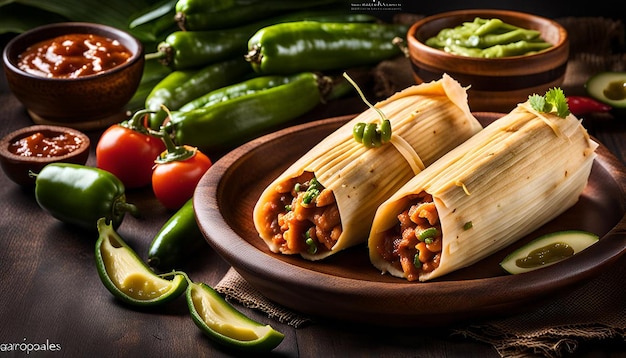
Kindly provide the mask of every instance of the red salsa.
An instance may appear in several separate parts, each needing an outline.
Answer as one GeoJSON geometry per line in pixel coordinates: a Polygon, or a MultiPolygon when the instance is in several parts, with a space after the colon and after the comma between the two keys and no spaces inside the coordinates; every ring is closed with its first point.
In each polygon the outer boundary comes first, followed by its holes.
{"type": "Polygon", "coordinates": [[[56,78],[74,78],[97,74],[125,63],[132,55],[131,51],[118,41],[105,37],[93,34],[68,34],[45,40],[27,48],[20,56],[19,65],[20,69],[29,73],[45,77],[56,78]]]}
{"type": "Polygon", "coordinates": [[[69,133],[56,133],[46,134],[38,132],[18,140],[10,144],[9,151],[17,155],[28,157],[59,157],[72,152],[80,147],[83,143],[83,139],[69,133]]]}

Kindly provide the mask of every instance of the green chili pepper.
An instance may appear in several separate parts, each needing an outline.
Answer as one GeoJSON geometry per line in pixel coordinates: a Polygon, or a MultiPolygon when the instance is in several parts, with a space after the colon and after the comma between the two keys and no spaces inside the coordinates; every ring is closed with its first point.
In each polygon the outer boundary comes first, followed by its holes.
{"type": "Polygon", "coordinates": [[[344,77],[357,91],[362,100],[367,104],[369,108],[374,109],[379,115],[381,120],[381,124],[359,122],[354,125],[353,130],[353,138],[358,142],[363,144],[367,148],[378,147],[390,141],[391,140],[392,132],[391,123],[380,109],[372,105],[367,99],[357,84],[344,72],[344,77]]]}
{"type": "MultiPolygon", "coordinates": [[[[312,238],[308,237],[309,238],[306,238],[305,242],[308,248],[307,247],[307,252],[312,255],[316,254],[318,249],[316,244],[314,240],[312,238]]],[[[308,235],[308,230],[307,233],[308,235]]]]}
{"type": "Polygon", "coordinates": [[[305,243],[307,246],[307,252],[312,255],[316,254],[318,250],[318,246],[316,241],[311,237],[312,233],[315,229],[313,226],[306,231],[304,235],[305,239],[305,243]]]}
{"type": "Polygon", "coordinates": [[[438,231],[436,228],[432,227],[419,232],[418,239],[421,241],[426,241],[427,239],[431,239],[438,235],[438,231]]]}
{"type": "Polygon", "coordinates": [[[268,26],[258,31],[250,38],[246,57],[256,72],[270,74],[283,74],[296,73],[304,71],[319,71],[334,70],[374,64],[388,58],[402,54],[402,50],[392,41],[397,37],[404,37],[408,29],[406,25],[395,24],[345,23],[329,23],[309,21],[297,21],[268,26]]]}
{"type": "Polygon", "coordinates": [[[508,24],[499,19],[486,19],[476,18],[471,22],[466,22],[453,28],[443,28],[437,35],[427,39],[426,44],[432,47],[440,49],[457,55],[473,57],[495,58],[522,55],[551,47],[552,45],[541,38],[541,34],[538,30],[527,29],[508,24]]]}
{"type": "Polygon", "coordinates": [[[309,182],[306,190],[303,196],[302,201],[302,202],[305,206],[311,204],[319,195],[323,189],[322,185],[317,180],[316,178],[312,178],[309,182]]]}
{"type": "Polygon", "coordinates": [[[238,353],[247,355],[267,353],[279,345],[284,340],[284,335],[270,326],[254,320],[241,313],[216,291],[211,287],[202,282],[196,283],[188,279],[189,283],[186,290],[186,300],[192,319],[198,328],[211,340],[238,353]]]}
{"type": "Polygon", "coordinates": [[[146,109],[156,113],[150,117],[150,128],[155,130],[159,129],[167,115],[162,109],[163,104],[170,110],[177,110],[183,105],[192,100],[218,88],[238,82],[246,75],[252,72],[249,65],[245,61],[240,58],[236,58],[209,65],[199,70],[187,70],[173,71],[158,84],[148,96],[146,100],[146,109]]]}
{"type": "Polygon", "coordinates": [[[91,230],[97,230],[97,220],[104,217],[112,222],[113,227],[119,227],[127,211],[136,216],[138,210],[134,205],[126,202],[125,187],[119,179],[109,172],[93,167],[75,164],[63,163],[53,163],[45,166],[36,176],[35,192],[36,200],[40,207],[47,211],[54,217],[61,221],[91,230]]]}
{"type": "Polygon", "coordinates": [[[262,76],[247,80],[231,85],[222,87],[197,98],[180,107],[179,111],[185,112],[204,107],[208,107],[215,104],[232,99],[246,95],[250,95],[256,92],[281,85],[287,84],[293,80],[293,76],[262,76]]]}
{"type": "Polygon", "coordinates": [[[190,199],[175,213],[174,213],[162,227],[153,239],[149,247],[148,254],[148,264],[152,267],[165,271],[179,269],[185,258],[187,258],[199,249],[207,244],[197,224],[193,207],[192,199],[190,199]]]}
{"type": "Polygon", "coordinates": [[[420,260],[419,259],[419,250],[418,250],[414,257],[413,262],[414,266],[419,269],[420,268],[422,267],[422,264],[420,260]]]}
{"type": "Polygon", "coordinates": [[[209,106],[185,112],[179,111],[172,112],[166,131],[173,132],[177,143],[195,146],[206,152],[226,150],[264,133],[278,126],[305,114],[323,101],[324,96],[332,82],[329,78],[307,72],[291,76],[291,80],[287,83],[258,91],[209,106]]]}
{"type": "Polygon", "coordinates": [[[258,21],[251,24],[220,30],[190,31],[176,31],[171,33],[158,45],[156,53],[146,55],[146,58],[157,58],[163,64],[177,70],[195,68],[222,61],[244,55],[247,51],[247,44],[249,39],[255,32],[264,27],[282,22],[307,20],[316,21],[351,22],[373,22],[377,19],[371,15],[330,11],[301,11],[258,21]]]}
{"type": "Polygon", "coordinates": [[[336,0],[312,0],[304,1],[280,0],[179,0],[176,5],[176,14],[175,18],[180,28],[185,31],[208,30],[230,28],[246,24],[283,13],[291,11],[306,9],[336,3],[340,3],[336,0]]]}
{"type": "Polygon", "coordinates": [[[188,286],[188,280],[186,274],[179,272],[172,272],[162,275],[156,275],[142,260],[138,255],[104,218],[97,220],[98,237],[95,248],[96,269],[103,284],[115,297],[128,304],[141,307],[157,306],[173,300],[182,295],[188,286]],[[165,279],[171,275],[172,279],[165,279]]]}

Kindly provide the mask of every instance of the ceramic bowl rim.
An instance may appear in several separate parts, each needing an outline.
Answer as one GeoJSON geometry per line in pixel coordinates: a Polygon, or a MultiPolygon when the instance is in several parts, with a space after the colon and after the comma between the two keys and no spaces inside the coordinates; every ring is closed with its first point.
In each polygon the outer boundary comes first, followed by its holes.
{"type": "Polygon", "coordinates": [[[568,46],[569,38],[567,31],[563,26],[554,20],[538,15],[520,11],[493,9],[468,9],[466,10],[457,10],[442,12],[422,18],[411,25],[407,33],[407,40],[410,53],[417,51],[425,52],[432,56],[455,59],[462,59],[471,63],[482,64],[495,61],[500,62],[523,61],[528,61],[537,59],[554,52],[561,51],[563,46],[568,46]],[[526,55],[511,56],[498,58],[482,58],[457,55],[440,50],[427,45],[415,36],[417,30],[428,23],[450,17],[463,16],[478,16],[485,15],[491,17],[499,17],[499,16],[520,18],[524,17],[530,20],[544,22],[554,26],[560,35],[557,42],[551,47],[542,51],[526,55]]]}
{"type": "Polygon", "coordinates": [[[107,25],[87,22],[59,22],[36,27],[21,33],[12,38],[6,45],[3,51],[2,58],[5,69],[24,77],[39,80],[51,82],[72,82],[87,81],[105,76],[110,76],[123,71],[131,67],[143,59],[144,48],[142,42],[130,33],[124,30],[107,25]],[[132,48],[126,47],[132,52],[132,56],[124,63],[99,73],[73,78],[47,77],[37,75],[26,72],[19,68],[16,64],[16,57],[29,46],[40,41],[62,34],[83,33],[95,33],[107,35],[106,36],[115,40],[120,40],[124,43],[129,43],[133,44],[132,48]],[[54,34],[47,36],[38,34],[43,34],[54,31],[54,34]],[[35,41],[26,41],[31,37],[37,38],[35,41]],[[23,42],[23,45],[18,48],[15,48],[23,42]]]}
{"type": "Polygon", "coordinates": [[[56,162],[63,161],[81,155],[84,151],[88,151],[90,147],[90,138],[84,133],[74,128],[55,125],[45,125],[32,125],[20,128],[9,133],[0,139],[0,156],[9,161],[16,163],[33,163],[35,164],[56,162]],[[17,154],[11,152],[8,147],[12,142],[25,137],[26,135],[33,134],[41,131],[45,131],[55,133],[69,133],[82,139],[81,146],[75,150],[60,156],[42,157],[38,157],[24,156],[17,154]]]}

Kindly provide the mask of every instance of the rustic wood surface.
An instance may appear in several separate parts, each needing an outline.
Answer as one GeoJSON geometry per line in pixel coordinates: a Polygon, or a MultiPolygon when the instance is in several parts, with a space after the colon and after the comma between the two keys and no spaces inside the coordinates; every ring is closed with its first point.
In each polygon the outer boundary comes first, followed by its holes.
{"type": "MultiPolygon", "coordinates": [[[[120,304],[105,288],[98,277],[94,262],[95,235],[63,224],[42,211],[36,203],[32,190],[21,188],[2,174],[0,178],[0,353],[3,345],[16,343],[49,344],[61,351],[47,351],[47,356],[75,356],[225,357],[237,354],[217,346],[205,337],[193,323],[182,298],[157,309],[139,310],[120,304]]],[[[271,354],[277,357],[333,357],[356,356],[433,357],[498,357],[497,352],[489,345],[452,335],[448,329],[384,329],[363,325],[351,325],[344,322],[324,322],[297,329],[274,321],[257,312],[235,305],[242,311],[257,320],[268,323],[285,334],[285,339],[271,354]]],[[[118,233],[145,258],[150,240],[170,215],[153,197],[150,189],[128,191],[128,200],[138,205],[143,215],[139,218],[127,216],[118,233]]],[[[626,118],[601,118],[585,121],[591,134],[597,138],[623,162],[626,158],[626,118]]],[[[223,277],[230,266],[208,247],[189,262],[185,269],[192,279],[214,285],[223,277]]],[[[33,124],[23,107],[9,91],[3,75],[0,79],[0,135],[4,135],[15,129],[33,124]]],[[[624,342],[605,341],[581,344],[576,356],[601,357],[626,357],[624,342]]],[[[343,107],[332,113],[321,111],[315,114],[321,118],[350,111],[343,107]]],[[[95,165],[94,145],[87,165],[95,165]]],[[[6,356],[27,356],[24,352],[13,351],[6,356]]],[[[100,132],[88,132],[96,144],[100,132]]],[[[616,264],[626,266],[626,256],[616,264]]],[[[31,352],[30,356],[42,356],[31,352]]]]}

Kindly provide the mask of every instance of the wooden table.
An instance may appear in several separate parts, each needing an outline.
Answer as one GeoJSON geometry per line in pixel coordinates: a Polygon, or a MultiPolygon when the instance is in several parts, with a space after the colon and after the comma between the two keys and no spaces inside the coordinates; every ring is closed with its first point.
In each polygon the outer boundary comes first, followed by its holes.
{"type": "MultiPolygon", "coordinates": [[[[97,275],[93,254],[96,235],[63,224],[40,209],[31,190],[19,187],[2,174],[0,178],[0,356],[4,356],[3,345],[14,343],[48,344],[60,352],[46,352],[51,356],[78,356],[213,357],[232,356],[233,352],[222,349],[207,339],[193,323],[183,298],[157,309],[147,310],[132,309],[120,303],[106,290],[97,275]]],[[[324,322],[297,329],[268,319],[264,314],[235,305],[254,319],[271,324],[287,337],[273,352],[276,356],[291,357],[387,356],[402,357],[498,357],[497,352],[489,345],[451,335],[448,330],[402,330],[350,325],[344,322],[324,322]]],[[[141,218],[127,216],[118,233],[145,258],[150,240],[170,215],[155,199],[149,189],[128,191],[128,200],[138,205],[143,214],[141,218]]],[[[622,160],[626,160],[626,118],[586,122],[590,132],[622,160]]],[[[16,129],[33,124],[23,107],[9,91],[4,75],[0,80],[0,136],[16,129]]],[[[216,285],[230,266],[208,247],[189,262],[185,270],[194,280],[216,285]]],[[[626,346],[613,343],[603,343],[598,345],[583,345],[576,353],[596,357],[626,357],[626,346]]],[[[87,165],[95,165],[94,150],[100,131],[88,132],[92,139],[92,150],[87,165]]],[[[25,356],[25,352],[12,352],[7,356],[25,356]]],[[[625,257],[617,264],[626,264],[625,257]]]]}

